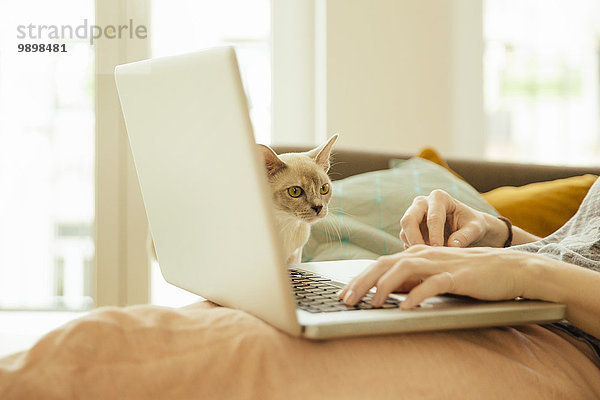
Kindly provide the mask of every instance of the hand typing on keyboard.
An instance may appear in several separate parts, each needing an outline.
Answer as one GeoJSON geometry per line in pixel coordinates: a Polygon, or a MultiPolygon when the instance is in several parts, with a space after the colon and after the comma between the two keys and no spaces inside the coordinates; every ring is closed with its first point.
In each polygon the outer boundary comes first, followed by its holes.
{"type": "Polygon", "coordinates": [[[297,307],[301,309],[312,313],[345,311],[381,308],[397,308],[399,301],[389,298],[379,307],[374,307],[371,303],[371,293],[368,293],[363,299],[353,306],[346,305],[336,296],[341,288],[334,285],[332,281],[328,279],[310,272],[293,269],[289,269],[291,284],[295,295],[297,307]]]}

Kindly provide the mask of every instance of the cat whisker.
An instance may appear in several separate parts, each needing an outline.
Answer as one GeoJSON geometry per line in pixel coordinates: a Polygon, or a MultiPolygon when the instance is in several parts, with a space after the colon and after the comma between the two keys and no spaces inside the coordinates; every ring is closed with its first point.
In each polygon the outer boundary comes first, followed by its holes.
{"type": "Polygon", "coordinates": [[[342,226],[338,225],[336,225],[332,223],[331,226],[334,231],[336,235],[337,240],[340,244],[342,241],[343,236],[342,233],[342,226]]]}
{"type": "Polygon", "coordinates": [[[332,238],[337,238],[337,240],[341,242],[342,240],[342,236],[341,227],[337,224],[331,219],[325,219],[325,223],[323,227],[326,233],[326,234],[332,238]]]}
{"type": "Polygon", "coordinates": [[[340,208],[332,207],[330,204],[329,209],[329,210],[331,213],[340,214],[345,216],[354,217],[354,215],[349,213],[345,211],[340,208]]]}

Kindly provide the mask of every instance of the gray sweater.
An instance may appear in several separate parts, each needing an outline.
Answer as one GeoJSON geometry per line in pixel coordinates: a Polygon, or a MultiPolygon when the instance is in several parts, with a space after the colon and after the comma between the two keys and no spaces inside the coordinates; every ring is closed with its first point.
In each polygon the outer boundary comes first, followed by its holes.
{"type": "MultiPolygon", "coordinates": [[[[590,269],[600,272],[600,179],[598,179],[590,189],[576,214],[562,227],[547,237],[535,242],[511,247],[515,250],[535,253],[590,269]]],[[[553,325],[588,343],[600,358],[600,340],[586,333],[564,321],[553,325]]]]}

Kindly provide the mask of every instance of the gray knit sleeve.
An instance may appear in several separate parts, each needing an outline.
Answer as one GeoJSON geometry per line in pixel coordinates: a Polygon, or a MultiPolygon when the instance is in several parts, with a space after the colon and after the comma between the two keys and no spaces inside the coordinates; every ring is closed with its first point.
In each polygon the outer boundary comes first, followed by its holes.
{"type": "Polygon", "coordinates": [[[542,255],[574,264],[583,267],[595,270],[600,272],[600,180],[597,180],[588,192],[576,214],[562,227],[547,237],[535,242],[512,247],[513,250],[536,253],[542,255]]]}

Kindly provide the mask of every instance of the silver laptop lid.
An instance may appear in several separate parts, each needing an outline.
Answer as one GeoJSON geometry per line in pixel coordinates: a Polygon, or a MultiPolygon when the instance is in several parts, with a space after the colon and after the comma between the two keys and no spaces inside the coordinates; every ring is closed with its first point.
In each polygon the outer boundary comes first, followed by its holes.
{"type": "Polygon", "coordinates": [[[225,47],[188,54],[137,62],[116,67],[115,77],[142,194],[162,273],[168,282],[220,304],[245,310],[294,335],[300,334],[295,307],[274,226],[269,193],[263,166],[255,145],[245,97],[233,48],[225,47]]]}

